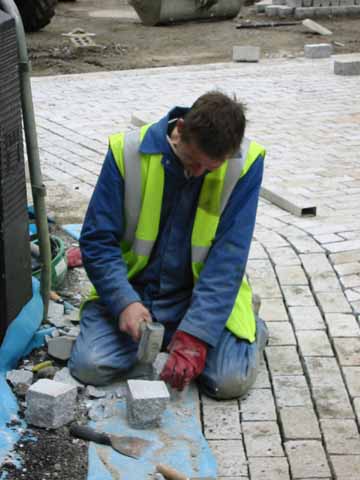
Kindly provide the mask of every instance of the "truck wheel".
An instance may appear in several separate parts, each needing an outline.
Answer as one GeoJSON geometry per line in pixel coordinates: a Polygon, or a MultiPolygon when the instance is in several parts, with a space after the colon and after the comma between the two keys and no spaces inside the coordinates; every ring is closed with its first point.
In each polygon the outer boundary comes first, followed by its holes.
{"type": "Polygon", "coordinates": [[[21,16],[25,31],[28,32],[32,32],[37,31],[49,24],[52,18],[55,14],[55,7],[57,3],[57,0],[14,0],[19,10],[21,16]]]}

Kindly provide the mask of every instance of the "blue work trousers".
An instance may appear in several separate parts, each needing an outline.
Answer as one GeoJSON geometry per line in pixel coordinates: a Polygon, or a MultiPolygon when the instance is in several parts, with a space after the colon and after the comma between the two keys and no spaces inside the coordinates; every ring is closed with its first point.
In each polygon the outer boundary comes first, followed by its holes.
{"type": "MultiPolygon", "coordinates": [[[[86,304],[83,310],[80,325],[80,333],[74,346],[69,364],[72,375],[84,383],[98,386],[107,384],[125,375],[135,364],[138,344],[132,340],[130,336],[119,331],[117,324],[104,307],[99,302],[93,301],[86,304]]],[[[216,348],[209,348],[205,368],[197,380],[200,388],[207,395],[217,399],[226,399],[242,397],[246,393],[255,381],[259,366],[260,356],[267,342],[268,332],[264,320],[257,319],[257,329],[256,340],[253,344],[237,338],[225,328],[216,348]]],[[[165,335],[164,348],[165,350],[170,336],[165,335]]]]}

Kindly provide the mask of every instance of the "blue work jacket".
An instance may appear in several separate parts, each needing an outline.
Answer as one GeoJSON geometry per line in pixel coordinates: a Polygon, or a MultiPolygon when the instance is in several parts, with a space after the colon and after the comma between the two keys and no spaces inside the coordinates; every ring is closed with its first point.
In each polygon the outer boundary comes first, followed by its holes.
{"type": "Polygon", "coordinates": [[[263,172],[264,159],[259,156],[245,176],[240,179],[232,193],[221,217],[215,239],[198,282],[194,286],[191,265],[191,235],[198,199],[204,176],[198,177],[187,177],[181,164],[172,151],[166,138],[170,120],[184,116],[188,109],[175,107],[170,113],[149,128],[140,146],[140,153],[163,153],[162,163],[165,173],[165,181],[159,231],[148,265],[129,282],[127,278],[127,268],[118,245],[124,232],[124,182],[115,163],[112,152],[108,151],[96,186],[88,207],[81,234],[80,243],[84,266],[103,303],[114,319],[118,318],[121,311],[131,303],[140,301],[149,309],[154,319],[164,324],[168,339],[176,329],[189,333],[215,348],[233,307],[236,296],[244,274],[254,228],[258,201],[263,172]]]}

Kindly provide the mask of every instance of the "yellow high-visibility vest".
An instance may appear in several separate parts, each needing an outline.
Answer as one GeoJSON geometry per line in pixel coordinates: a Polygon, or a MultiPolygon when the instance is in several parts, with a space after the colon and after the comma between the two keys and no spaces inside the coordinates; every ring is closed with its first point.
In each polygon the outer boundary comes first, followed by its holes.
{"type": "MultiPolygon", "coordinates": [[[[128,268],[128,278],[129,280],[146,267],[159,232],[161,210],[164,187],[164,169],[161,162],[163,154],[147,154],[139,153],[139,146],[150,125],[145,125],[138,131],[112,135],[109,140],[111,150],[120,173],[124,180],[124,206],[126,223],[124,236],[120,244],[123,258],[128,268]]],[[[240,151],[236,157],[226,161],[217,169],[205,175],[200,194],[193,227],[191,244],[192,250],[192,270],[195,283],[198,279],[215,236],[221,215],[238,180],[246,174],[253,163],[260,156],[265,157],[265,151],[262,146],[245,138],[240,151]]],[[[252,306],[252,291],[244,275],[231,313],[225,325],[237,337],[253,342],[256,334],[256,324],[252,306]]],[[[88,300],[98,299],[97,291],[93,288],[88,300]]]]}

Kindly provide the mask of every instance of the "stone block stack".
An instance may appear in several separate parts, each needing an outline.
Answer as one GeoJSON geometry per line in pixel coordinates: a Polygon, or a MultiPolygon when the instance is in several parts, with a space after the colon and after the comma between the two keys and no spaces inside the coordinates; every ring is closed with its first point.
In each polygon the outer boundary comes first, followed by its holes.
{"type": "Polygon", "coordinates": [[[360,0],[272,0],[271,4],[266,5],[264,1],[259,2],[255,4],[257,13],[264,13],[270,17],[280,17],[282,18],[291,16],[299,19],[326,16],[341,16],[339,15],[355,16],[360,15],[360,0]]]}

